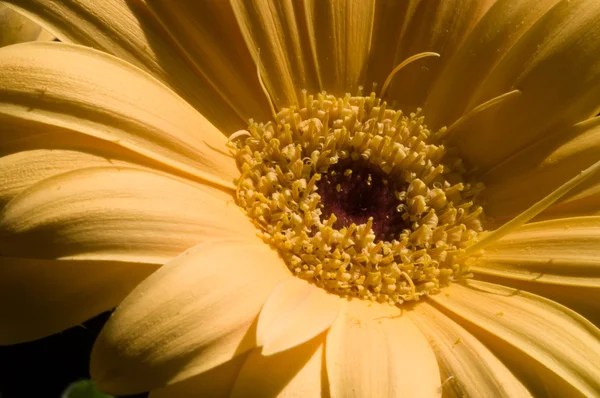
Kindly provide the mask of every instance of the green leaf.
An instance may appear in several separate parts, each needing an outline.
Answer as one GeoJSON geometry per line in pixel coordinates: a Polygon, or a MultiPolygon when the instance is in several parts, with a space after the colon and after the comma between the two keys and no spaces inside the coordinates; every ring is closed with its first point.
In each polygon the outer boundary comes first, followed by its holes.
{"type": "Polygon", "coordinates": [[[82,381],[75,382],[69,385],[62,395],[62,398],[113,398],[113,396],[105,394],[99,391],[96,387],[95,383],[90,380],[80,380],[82,381]]]}

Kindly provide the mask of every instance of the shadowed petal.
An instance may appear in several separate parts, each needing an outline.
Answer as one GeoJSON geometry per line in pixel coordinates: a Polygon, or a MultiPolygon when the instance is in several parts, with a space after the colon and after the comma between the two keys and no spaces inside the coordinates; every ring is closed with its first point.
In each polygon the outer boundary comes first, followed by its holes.
{"type": "MultiPolygon", "coordinates": [[[[148,72],[174,90],[222,131],[227,134],[246,127],[245,119],[247,115],[239,115],[226,99],[222,97],[223,89],[210,80],[210,75],[205,72],[202,64],[198,64],[196,59],[190,59],[184,48],[185,43],[179,43],[145,2],[136,0],[116,0],[106,1],[84,0],[61,1],[47,0],[8,0],[7,2],[30,17],[53,33],[63,42],[85,45],[116,56],[148,72]]],[[[201,38],[206,41],[222,41],[222,36],[210,35],[201,38]]],[[[205,17],[219,19],[214,14],[219,11],[219,7],[215,7],[205,17]]]]}
{"type": "Polygon", "coordinates": [[[297,397],[318,398],[326,395],[322,389],[327,388],[323,373],[324,369],[323,348],[325,337],[322,335],[286,351],[270,356],[262,356],[259,350],[255,350],[250,353],[237,378],[230,397],[246,397],[250,396],[263,397],[297,397]]]}
{"type": "Polygon", "coordinates": [[[115,394],[132,394],[167,386],[211,369],[256,346],[255,337],[255,321],[262,305],[277,283],[290,276],[276,253],[258,239],[251,240],[223,239],[209,241],[179,256],[165,265],[137,287],[119,306],[100,334],[92,351],[91,374],[103,391],[115,394]]]}
{"type": "Polygon", "coordinates": [[[0,317],[2,324],[0,331],[0,345],[21,343],[50,335],[70,328],[102,312],[113,308],[141,281],[158,268],[155,264],[97,261],[63,261],[0,257],[0,317]]]}

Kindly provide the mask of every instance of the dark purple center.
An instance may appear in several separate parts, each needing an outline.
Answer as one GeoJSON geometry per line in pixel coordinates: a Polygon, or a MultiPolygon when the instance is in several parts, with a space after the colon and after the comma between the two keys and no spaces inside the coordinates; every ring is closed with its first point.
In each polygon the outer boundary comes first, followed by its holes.
{"type": "Polygon", "coordinates": [[[376,240],[390,240],[397,236],[401,231],[409,226],[401,217],[402,213],[396,208],[402,203],[395,197],[395,191],[407,190],[390,179],[380,168],[362,160],[356,161],[346,160],[330,167],[328,171],[322,174],[321,179],[317,184],[318,193],[321,197],[322,221],[327,220],[333,212],[337,218],[335,227],[340,228],[354,223],[358,225],[366,223],[369,217],[373,217],[373,230],[376,236],[376,240]]]}

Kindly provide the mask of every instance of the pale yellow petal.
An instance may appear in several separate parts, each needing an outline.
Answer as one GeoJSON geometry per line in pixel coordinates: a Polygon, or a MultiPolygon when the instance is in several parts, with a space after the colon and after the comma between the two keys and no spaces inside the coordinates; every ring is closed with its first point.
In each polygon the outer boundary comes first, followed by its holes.
{"type": "Polygon", "coordinates": [[[342,96],[346,93],[355,94],[363,81],[366,72],[365,68],[369,55],[374,18],[375,0],[308,0],[304,3],[306,23],[311,49],[316,66],[321,89],[337,96],[342,96]]]}
{"type": "Polygon", "coordinates": [[[255,228],[233,203],[230,195],[201,184],[197,184],[149,171],[123,167],[102,167],[77,170],[46,179],[24,191],[7,205],[0,214],[0,249],[4,255],[24,257],[148,262],[161,264],[198,243],[214,237],[235,235],[254,236],[255,228]]]}
{"type": "Polygon", "coordinates": [[[330,327],[338,315],[340,306],[340,298],[327,292],[322,289],[297,278],[293,278],[282,282],[277,286],[267,300],[260,314],[257,327],[257,344],[262,346],[262,355],[272,355],[308,341],[330,327]]]}
{"type": "Polygon", "coordinates": [[[290,398],[295,397],[318,398],[327,396],[327,381],[324,373],[324,359],[323,346],[326,338],[322,334],[316,338],[286,351],[270,356],[262,356],[259,348],[250,353],[238,376],[231,394],[231,398],[254,397],[271,397],[290,398]]]}
{"type": "Polygon", "coordinates": [[[534,395],[547,395],[550,391],[552,396],[594,396],[600,389],[600,330],[580,315],[557,303],[529,293],[507,287],[476,281],[469,281],[467,286],[456,284],[447,287],[443,293],[430,296],[432,301],[494,352],[526,385],[534,395]]]}
{"type": "Polygon", "coordinates": [[[32,42],[0,49],[0,68],[3,72],[0,76],[0,114],[6,115],[9,127],[31,121],[44,123],[76,131],[107,140],[151,158],[167,166],[196,178],[228,186],[232,185],[232,179],[239,174],[234,161],[226,151],[225,143],[226,139],[218,130],[173,92],[149,75],[127,63],[93,49],[60,43],[32,42]]]}
{"type": "MultiPolygon", "coordinates": [[[[63,42],[85,45],[116,56],[138,67],[151,74],[175,91],[223,132],[229,134],[241,128],[245,128],[247,115],[240,115],[229,103],[235,103],[236,99],[227,100],[223,97],[226,93],[220,86],[210,79],[211,75],[205,72],[204,66],[186,52],[185,45],[172,36],[168,26],[142,1],[114,0],[109,1],[81,0],[62,2],[51,0],[8,0],[7,2],[33,19],[53,33],[63,42]]],[[[211,35],[201,39],[218,43],[224,37],[211,35]]],[[[205,16],[210,19],[220,7],[213,7],[211,13],[205,16]]],[[[243,101],[251,100],[244,96],[243,101]]],[[[215,21],[220,18],[215,15],[215,21]]]]}
{"type": "Polygon", "coordinates": [[[0,209],[5,206],[8,202],[28,187],[46,178],[66,172],[87,167],[119,165],[133,165],[125,161],[107,158],[90,153],[68,150],[51,150],[42,149],[19,152],[0,158],[0,209]]]}
{"type": "Polygon", "coordinates": [[[0,345],[19,343],[47,336],[77,325],[102,312],[113,308],[141,281],[158,268],[154,264],[96,261],[58,261],[0,257],[0,318],[2,322],[0,329],[0,345]]]}
{"type": "Polygon", "coordinates": [[[477,273],[545,283],[595,288],[600,288],[600,217],[575,217],[527,224],[512,232],[488,247],[471,270],[477,273]]]}
{"type": "Polygon", "coordinates": [[[0,47],[18,43],[37,40],[43,30],[39,25],[15,11],[9,8],[4,5],[0,4],[0,47]]]}
{"type": "MultiPolygon", "coordinates": [[[[543,139],[521,151],[493,169],[482,178],[487,187],[481,194],[481,199],[486,203],[485,208],[486,215],[494,217],[496,222],[503,222],[518,214],[597,161],[600,153],[600,118],[597,117],[569,127],[560,127],[552,131],[543,139]]],[[[558,202],[539,216],[543,218],[599,214],[600,210],[600,202],[598,194],[600,174],[570,192],[558,202]]]]}
{"type": "Polygon", "coordinates": [[[427,338],[435,353],[440,367],[443,384],[443,396],[460,398],[465,397],[531,397],[530,393],[509,369],[487,348],[480,341],[454,321],[427,303],[420,303],[414,306],[414,310],[407,313],[427,338]]]}
{"type": "MultiPolygon", "coordinates": [[[[320,91],[315,67],[307,35],[302,3],[289,0],[254,0],[250,1],[242,0],[232,0],[231,4],[244,39],[256,63],[260,63],[260,72],[263,80],[275,105],[279,109],[293,105],[301,104],[302,89],[306,89],[310,94],[320,91]]],[[[264,100],[263,92],[257,91],[254,95],[264,100]]]]}
{"type": "Polygon", "coordinates": [[[247,354],[241,354],[228,361],[218,366],[191,378],[185,380],[154,391],[150,391],[149,398],[187,398],[199,396],[206,396],[212,398],[229,398],[239,373],[247,357],[247,354]]]}
{"type": "Polygon", "coordinates": [[[563,0],[554,6],[534,23],[510,49],[478,87],[466,108],[471,109],[487,100],[514,89],[519,89],[522,94],[514,100],[507,101],[473,119],[468,125],[453,134],[449,139],[458,146],[464,158],[484,170],[491,167],[544,136],[546,130],[559,126],[569,126],[596,115],[599,109],[597,92],[600,88],[600,42],[597,38],[600,33],[600,2],[581,0],[563,0]]]}
{"type": "Polygon", "coordinates": [[[436,397],[441,395],[441,385],[439,369],[433,352],[426,338],[417,328],[411,319],[397,307],[354,299],[344,303],[341,313],[327,335],[326,350],[326,363],[332,397],[394,397],[402,395],[420,397],[436,397]]]}
{"type": "Polygon", "coordinates": [[[439,128],[445,125],[449,126],[467,111],[466,107],[480,84],[504,55],[541,16],[560,0],[498,0],[490,7],[457,50],[447,60],[427,98],[424,110],[427,122],[432,128],[439,128]]]}
{"type": "MultiPolygon", "coordinates": [[[[440,54],[440,58],[432,58],[420,60],[406,67],[394,77],[389,93],[389,101],[397,101],[397,106],[406,112],[414,111],[416,107],[423,106],[427,94],[437,82],[437,77],[444,66],[450,59],[462,42],[495,0],[447,0],[443,1],[411,1],[409,13],[402,25],[401,35],[395,43],[392,37],[382,41],[388,50],[395,53],[394,65],[399,64],[410,56],[423,52],[435,52],[440,54]]],[[[370,85],[372,81],[365,81],[366,87],[370,85]]],[[[395,16],[392,14],[387,17],[393,20],[395,16]]],[[[378,79],[379,85],[384,82],[378,79]]]]}
{"type": "Polygon", "coordinates": [[[251,240],[223,239],[208,241],[181,255],[165,265],[138,286],[119,306],[98,337],[92,353],[91,374],[101,390],[114,394],[133,394],[163,387],[186,379],[211,369],[256,346],[255,337],[256,320],[261,307],[272,290],[280,281],[291,276],[275,252],[257,238],[251,240]]]}

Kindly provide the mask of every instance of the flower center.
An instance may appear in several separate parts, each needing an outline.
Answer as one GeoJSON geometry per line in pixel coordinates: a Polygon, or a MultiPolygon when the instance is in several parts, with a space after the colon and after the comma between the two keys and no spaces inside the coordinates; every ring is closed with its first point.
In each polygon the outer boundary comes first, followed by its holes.
{"type": "Polygon", "coordinates": [[[273,122],[257,124],[251,121],[248,130],[236,133],[231,138],[236,160],[242,174],[237,183],[237,203],[260,228],[259,236],[278,251],[292,273],[343,297],[351,296],[397,304],[436,292],[453,280],[470,276],[461,254],[477,241],[483,215],[483,209],[476,204],[476,196],[484,185],[468,180],[468,171],[461,159],[443,144],[445,128],[432,135],[417,112],[406,116],[400,111],[387,109],[387,104],[374,95],[338,98],[324,93],[316,96],[305,96],[302,108],[289,107],[278,113],[273,122]]]}
{"type": "Polygon", "coordinates": [[[406,190],[407,186],[389,178],[380,168],[361,159],[356,161],[344,160],[331,166],[321,177],[317,184],[317,191],[320,196],[321,220],[327,220],[333,213],[337,219],[333,226],[335,228],[349,227],[353,222],[358,225],[365,224],[372,217],[372,229],[377,241],[392,240],[405,228],[410,228],[410,224],[402,218],[403,203],[396,193],[406,190]]]}

